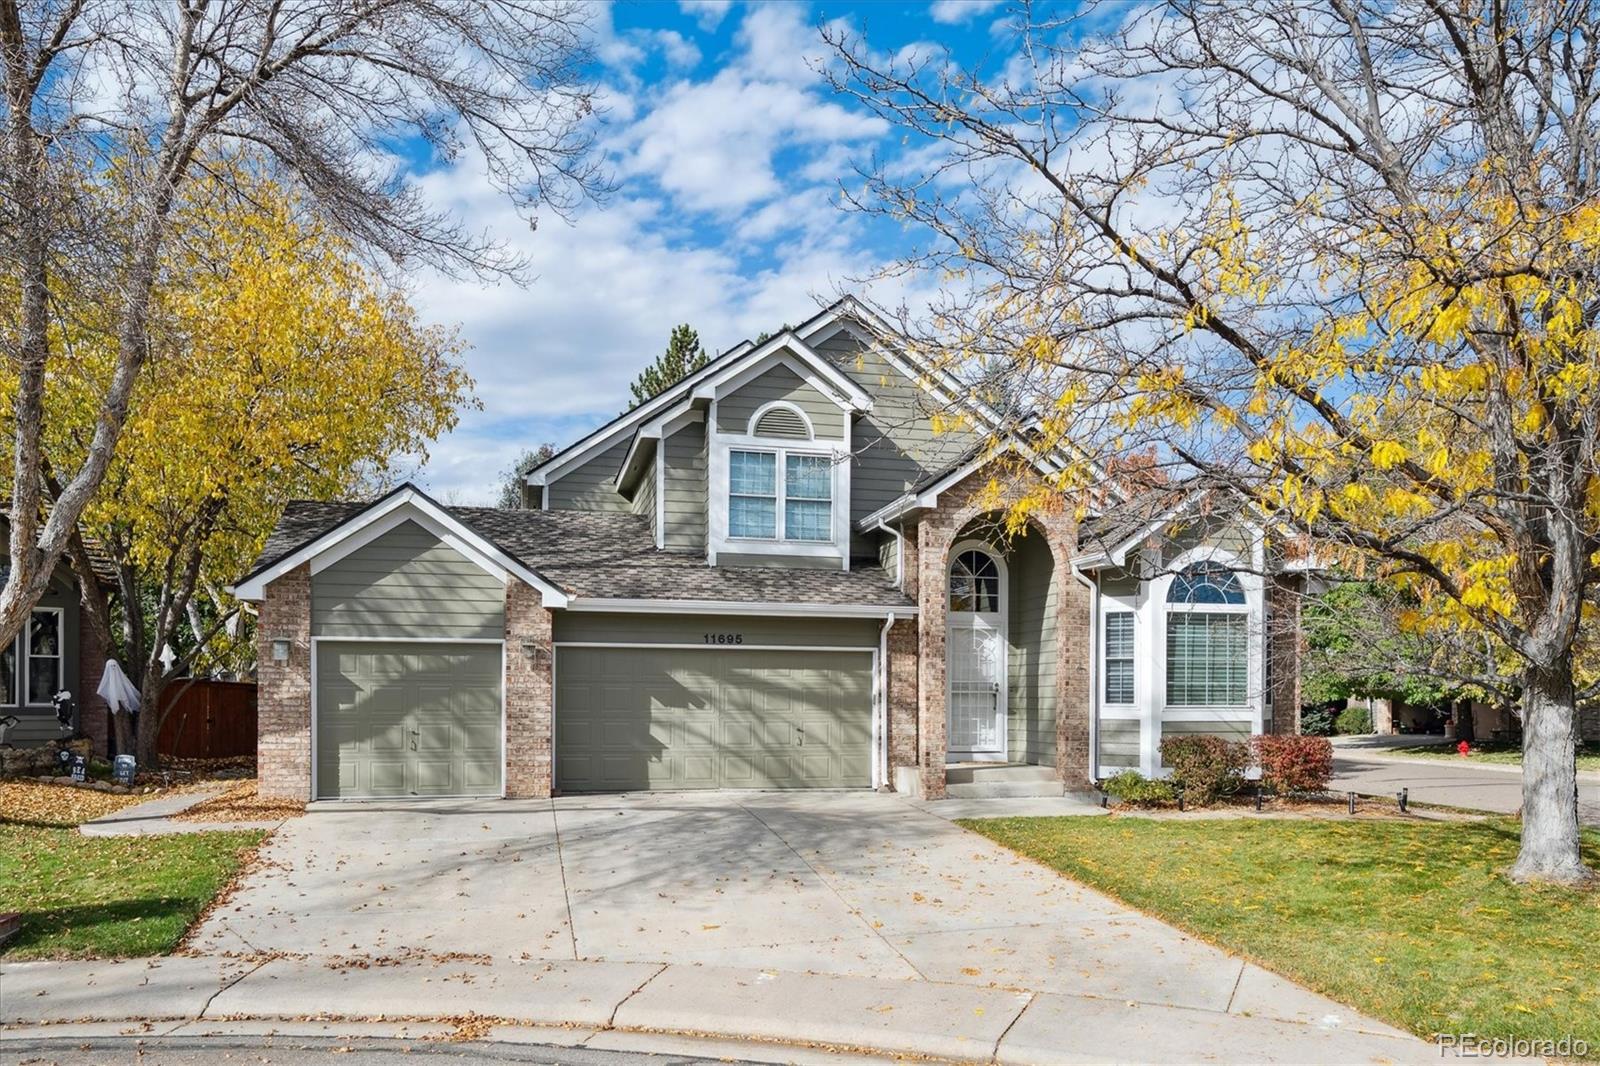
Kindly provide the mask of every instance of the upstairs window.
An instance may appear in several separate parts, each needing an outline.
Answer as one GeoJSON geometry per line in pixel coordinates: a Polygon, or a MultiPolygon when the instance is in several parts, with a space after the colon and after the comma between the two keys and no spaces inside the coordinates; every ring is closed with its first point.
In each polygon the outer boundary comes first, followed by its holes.
{"type": "Polygon", "coordinates": [[[774,450],[731,449],[729,453],[729,538],[831,543],[834,535],[833,496],[833,464],[830,456],[774,450]]]}
{"type": "Polygon", "coordinates": [[[1245,706],[1248,698],[1248,617],[1245,595],[1236,574],[1213,563],[1200,563],[1186,569],[1172,580],[1168,596],[1166,644],[1166,704],[1176,706],[1245,706]]]}

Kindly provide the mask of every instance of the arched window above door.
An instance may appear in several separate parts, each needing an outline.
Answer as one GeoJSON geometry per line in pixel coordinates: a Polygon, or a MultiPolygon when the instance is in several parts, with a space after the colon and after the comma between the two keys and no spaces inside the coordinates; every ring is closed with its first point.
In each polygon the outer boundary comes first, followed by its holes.
{"type": "Polygon", "coordinates": [[[993,556],[981,550],[972,549],[959,552],[952,561],[949,573],[949,610],[954,612],[997,613],[1000,609],[1000,569],[993,556]]]}

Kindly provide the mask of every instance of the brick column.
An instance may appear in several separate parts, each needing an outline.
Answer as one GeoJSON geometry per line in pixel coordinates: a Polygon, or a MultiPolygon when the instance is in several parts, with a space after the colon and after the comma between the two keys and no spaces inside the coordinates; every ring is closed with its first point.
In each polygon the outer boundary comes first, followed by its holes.
{"type": "Polygon", "coordinates": [[[917,767],[918,749],[918,626],[915,619],[901,619],[890,628],[888,640],[889,672],[888,708],[889,718],[889,759],[891,784],[897,767],[917,767]]]}
{"type": "Polygon", "coordinates": [[[1300,591],[1287,580],[1268,578],[1266,591],[1269,620],[1265,651],[1272,657],[1272,675],[1273,683],[1271,719],[1263,724],[1267,732],[1278,734],[1294,734],[1299,732],[1300,686],[1299,670],[1300,658],[1300,591]]]}
{"type": "Polygon", "coordinates": [[[1047,538],[1052,550],[1057,596],[1056,625],[1057,654],[1055,672],[1056,712],[1055,762],[1058,775],[1067,788],[1081,791],[1090,787],[1090,738],[1091,698],[1089,687],[1091,656],[1091,597],[1088,589],[1073,575],[1070,561],[1076,538],[1075,522],[1065,507],[1055,514],[1040,517],[1050,526],[1047,538]]]}
{"type": "Polygon", "coordinates": [[[918,567],[917,594],[920,610],[918,626],[918,657],[919,755],[924,798],[941,800],[946,794],[947,723],[946,679],[947,665],[946,656],[948,609],[946,561],[951,535],[944,525],[929,517],[919,523],[916,530],[918,567]]]}
{"type": "Polygon", "coordinates": [[[305,800],[311,798],[311,581],[309,565],[302,565],[268,585],[261,605],[257,625],[258,728],[257,765],[260,794],[265,797],[305,800]],[[291,644],[287,662],[274,662],[272,652],[274,640],[289,640],[291,644]]]}
{"type": "Polygon", "coordinates": [[[510,798],[548,798],[553,791],[553,653],[551,612],[543,607],[541,593],[519,580],[510,579],[506,588],[505,618],[506,796],[510,798]]]}

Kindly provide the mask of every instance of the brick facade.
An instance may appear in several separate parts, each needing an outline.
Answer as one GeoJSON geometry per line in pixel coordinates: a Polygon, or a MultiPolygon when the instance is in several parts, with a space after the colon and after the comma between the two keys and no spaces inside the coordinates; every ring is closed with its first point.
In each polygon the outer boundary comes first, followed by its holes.
{"type": "Polygon", "coordinates": [[[1280,578],[1268,581],[1266,590],[1268,621],[1267,626],[1267,654],[1271,656],[1272,700],[1269,719],[1265,723],[1265,731],[1278,734],[1294,734],[1299,732],[1300,685],[1299,666],[1302,649],[1302,635],[1300,631],[1300,608],[1302,596],[1298,581],[1280,578]]]}
{"type": "Polygon", "coordinates": [[[309,565],[302,565],[268,585],[260,609],[257,626],[258,732],[257,756],[259,785],[261,796],[303,800],[311,797],[311,581],[309,565]],[[273,641],[286,639],[291,643],[287,662],[275,662],[272,655],[273,641]]]}
{"type": "Polygon", "coordinates": [[[513,577],[506,585],[505,622],[506,794],[508,798],[548,798],[553,792],[553,653],[551,612],[543,606],[540,592],[513,577]]]}

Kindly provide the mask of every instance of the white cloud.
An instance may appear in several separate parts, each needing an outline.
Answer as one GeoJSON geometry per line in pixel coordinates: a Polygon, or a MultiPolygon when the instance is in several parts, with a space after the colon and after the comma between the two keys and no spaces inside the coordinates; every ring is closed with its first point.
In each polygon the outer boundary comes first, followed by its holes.
{"type": "Polygon", "coordinates": [[[999,6],[1001,0],[936,0],[930,6],[929,11],[930,17],[936,22],[949,25],[962,24],[987,13],[999,6]]]}
{"type": "Polygon", "coordinates": [[[720,24],[731,8],[733,0],[679,0],[679,9],[694,17],[701,28],[708,32],[715,30],[720,24]]]}
{"type": "MultiPolygon", "coordinates": [[[[466,156],[418,181],[430,201],[456,214],[470,229],[497,234],[527,258],[534,279],[528,288],[454,280],[432,274],[416,279],[415,301],[427,319],[459,324],[472,349],[465,357],[483,405],[435,448],[421,477],[431,490],[461,502],[485,502],[494,496],[496,476],[523,450],[548,440],[563,446],[624,409],[632,377],[661,351],[674,324],[691,322],[714,353],[785,322],[798,322],[881,265],[881,256],[864,246],[865,222],[832,205],[834,186],[853,158],[888,131],[880,119],[842,107],[828,95],[809,62],[820,62],[821,43],[803,8],[768,4],[748,9],[734,35],[735,48],[718,69],[695,78],[700,56],[693,43],[670,31],[604,29],[609,68],[603,143],[616,171],[619,192],[604,205],[582,211],[571,226],[552,220],[533,232],[481,178],[481,161],[466,156]],[[642,84],[633,67],[657,50],[681,72],[667,81],[642,84]]],[[[927,293],[908,296],[904,279],[871,293],[887,302],[925,305],[927,293]]]]}

